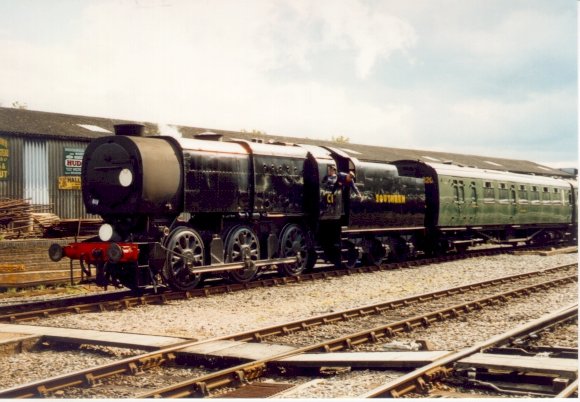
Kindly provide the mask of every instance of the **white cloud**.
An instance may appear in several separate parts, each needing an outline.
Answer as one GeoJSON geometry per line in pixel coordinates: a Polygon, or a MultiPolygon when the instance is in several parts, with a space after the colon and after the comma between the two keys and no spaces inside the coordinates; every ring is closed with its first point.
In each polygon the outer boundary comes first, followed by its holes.
{"type": "Polygon", "coordinates": [[[492,66],[496,68],[530,62],[530,57],[540,58],[548,53],[561,52],[568,52],[568,48],[556,45],[563,40],[572,40],[572,38],[563,39],[569,34],[570,20],[576,20],[576,16],[559,13],[548,13],[540,9],[536,9],[532,6],[524,8],[505,9],[505,11],[497,14],[495,19],[491,16],[482,16],[480,20],[475,13],[476,8],[470,7],[469,3],[464,3],[456,9],[456,18],[443,29],[433,31],[432,39],[439,42],[447,49],[453,49],[453,54],[461,60],[469,60],[475,65],[492,66]]]}
{"type": "Polygon", "coordinates": [[[524,99],[517,101],[510,101],[499,99],[482,99],[464,100],[460,103],[453,105],[451,109],[452,119],[457,123],[461,122],[477,134],[488,137],[507,138],[513,137],[525,139],[529,135],[536,137],[541,134],[546,138],[552,137],[558,126],[558,115],[562,120],[576,109],[576,91],[568,90],[543,93],[531,93],[524,99]]]}
{"type": "Polygon", "coordinates": [[[495,97],[493,93],[473,93],[473,82],[500,88],[490,70],[540,58],[552,49],[557,53],[566,37],[566,16],[522,8],[508,9],[504,2],[494,2],[488,15],[477,14],[488,5],[469,6],[459,1],[426,1],[417,6],[398,1],[318,0],[187,1],[183,0],[134,1],[103,0],[89,3],[77,24],[82,30],[67,43],[36,44],[8,37],[5,30],[0,37],[0,100],[5,106],[14,101],[25,102],[33,109],[234,130],[255,129],[274,134],[320,138],[343,135],[355,142],[400,147],[491,154],[506,135],[530,143],[532,135],[541,139],[556,132],[569,136],[569,127],[559,126],[576,114],[576,91],[560,89],[541,92],[532,83],[510,99],[495,97]],[[420,83],[410,81],[413,60],[422,61],[420,83]],[[386,79],[387,71],[394,71],[401,81],[395,83],[386,79]],[[391,62],[397,54],[400,65],[395,70],[391,62]],[[463,63],[463,69],[455,70],[455,65],[463,63]]]}
{"type": "Polygon", "coordinates": [[[359,79],[366,79],[378,62],[387,60],[390,55],[396,51],[404,52],[415,45],[417,37],[413,28],[408,22],[390,14],[384,9],[378,9],[370,7],[369,3],[353,0],[343,0],[339,2],[330,0],[322,1],[304,1],[289,0],[288,5],[300,15],[299,27],[316,25],[320,30],[320,43],[313,45],[321,49],[329,46],[339,49],[352,49],[356,55],[355,60],[356,74],[359,79]]]}
{"type": "MultiPolygon", "coordinates": [[[[373,141],[369,138],[379,132],[405,130],[404,117],[408,112],[405,106],[369,104],[366,100],[349,98],[343,86],[323,84],[310,80],[295,82],[275,80],[268,76],[269,71],[280,68],[299,68],[306,71],[312,68],[308,58],[323,49],[352,50],[358,78],[366,78],[379,61],[387,59],[392,52],[412,46],[414,40],[412,27],[397,18],[372,11],[366,3],[352,0],[341,2],[285,2],[285,8],[276,8],[268,1],[157,2],[109,1],[94,2],[84,11],[82,23],[83,30],[68,48],[22,46],[22,42],[4,47],[6,59],[19,60],[22,65],[11,70],[13,82],[28,80],[30,89],[11,95],[28,101],[32,108],[37,104],[73,113],[92,114],[230,129],[258,129],[280,134],[319,136],[328,138],[339,133],[354,133],[363,141],[373,141]]],[[[9,81],[3,81],[2,88],[15,88],[9,81]]]]}
{"type": "Polygon", "coordinates": [[[574,115],[577,109],[576,90],[570,89],[547,92],[532,92],[522,99],[514,100],[481,97],[449,99],[440,98],[435,96],[427,90],[414,94],[417,101],[413,106],[410,118],[414,123],[413,129],[412,148],[449,152],[532,160],[557,160],[563,158],[570,159],[570,153],[574,154],[576,150],[569,147],[577,146],[573,139],[577,134],[577,127],[569,117],[574,115]]]}

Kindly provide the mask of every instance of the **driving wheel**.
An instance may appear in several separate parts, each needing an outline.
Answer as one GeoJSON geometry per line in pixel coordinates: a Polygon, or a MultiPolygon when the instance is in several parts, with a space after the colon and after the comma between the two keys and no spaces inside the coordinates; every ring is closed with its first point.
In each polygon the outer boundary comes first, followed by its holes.
{"type": "Polygon", "coordinates": [[[359,255],[358,251],[354,244],[350,241],[345,241],[343,244],[344,255],[344,259],[342,262],[343,267],[348,269],[352,269],[356,267],[357,262],[359,255]]]}
{"type": "Polygon", "coordinates": [[[243,283],[250,281],[256,276],[258,269],[253,262],[257,261],[260,256],[260,247],[258,238],[254,232],[247,226],[237,226],[232,228],[226,238],[225,247],[225,259],[226,263],[245,263],[249,264],[246,268],[228,272],[228,278],[234,282],[243,283]]]}
{"type": "Polygon", "coordinates": [[[386,259],[386,251],[381,242],[377,239],[369,239],[365,240],[364,249],[365,249],[364,262],[367,265],[371,265],[380,266],[382,262],[386,259]]]}
{"type": "Polygon", "coordinates": [[[299,225],[295,224],[288,224],[283,228],[280,239],[279,258],[290,257],[297,257],[297,261],[293,263],[283,264],[279,264],[278,271],[285,276],[298,276],[307,269],[312,268],[316,261],[316,254],[314,249],[310,246],[307,235],[299,225]]]}
{"type": "Polygon", "coordinates": [[[186,227],[178,227],[171,234],[167,243],[167,257],[165,265],[163,269],[163,276],[170,286],[178,290],[186,291],[194,288],[201,282],[201,274],[195,274],[195,268],[205,265],[205,254],[203,242],[200,235],[193,229],[186,227]]]}

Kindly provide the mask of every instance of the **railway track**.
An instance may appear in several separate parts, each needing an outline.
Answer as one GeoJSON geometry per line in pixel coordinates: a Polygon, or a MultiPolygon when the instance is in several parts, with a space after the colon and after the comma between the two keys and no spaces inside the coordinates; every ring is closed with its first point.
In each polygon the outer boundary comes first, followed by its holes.
{"type": "MultiPolygon", "coordinates": [[[[578,364],[578,349],[566,351],[553,349],[542,350],[543,358],[537,353],[529,352],[522,347],[527,337],[537,337],[539,332],[548,330],[569,321],[578,319],[578,304],[574,304],[552,314],[550,314],[462,350],[445,357],[409,373],[389,383],[376,388],[361,397],[368,398],[400,397],[413,393],[425,394],[437,382],[459,375],[465,376],[463,382],[471,385],[484,386],[509,395],[569,397],[578,392],[577,369],[574,377],[564,378],[558,376],[550,369],[550,365],[556,365],[555,359],[551,355],[562,356],[567,354],[572,368],[578,364]],[[520,370],[516,375],[518,384],[512,385],[513,389],[503,389],[488,379],[484,381],[477,379],[475,371],[469,371],[466,376],[461,370],[466,367],[473,370],[471,366],[479,367],[481,377],[490,376],[489,372],[495,369],[497,373],[495,383],[499,383],[497,378],[503,379],[511,377],[513,382],[514,371],[520,370]],[[526,390],[526,371],[536,374],[527,378],[534,385],[542,380],[548,383],[549,387],[536,386],[526,390]],[[513,360],[518,360],[515,366],[504,363],[499,371],[493,358],[502,362],[501,356],[513,360]],[[506,347],[515,345],[519,348],[511,350],[506,347]],[[534,356],[531,362],[524,359],[530,356],[534,356]]],[[[570,375],[574,376],[573,369],[570,375]]]]}
{"type": "MultiPolygon", "coordinates": [[[[90,279],[82,275],[79,268],[71,273],[71,270],[30,271],[16,272],[0,272],[0,289],[22,290],[63,285],[71,285],[81,283],[90,279]],[[50,277],[45,280],[41,279],[43,275],[50,277]]],[[[518,246],[514,247],[496,247],[488,249],[472,250],[456,254],[449,254],[445,256],[433,258],[426,258],[408,261],[409,264],[423,264],[422,260],[427,264],[432,263],[437,260],[447,261],[464,258],[470,258],[485,255],[493,255],[499,253],[519,252],[523,253],[530,252],[557,252],[557,249],[535,246],[518,246]]],[[[387,267],[406,263],[394,263],[392,264],[383,264],[387,267]]],[[[223,268],[214,268],[209,270],[219,272],[223,268]]],[[[560,245],[564,250],[570,246],[560,245]]]]}
{"type": "MultiPolygon", "coordinates": [[[[133,373],[161,364],[172,362],[200,364],[200,354],[195,352],[196,348],[206,349],[216,342],[233,342],[243,346],[251,345],[262,349],[270,344],[285,344],[287,351],[260,358],[253,358],[247,363],[235,364],[248,358],[211,355],[209,361],[229,364],[229,368],[200,376],[191,380],[138,395],[140,397],[184,397],[213,395],[225,387],[247,386],[281,365],[281,359],[308,353],[326,353],[352,349],[364,344],[384,342],[396,334],[428,326],[433,323],[455,318],[537,292],[577,281],[577,263],[527,274],[500,278],[406,298],[318,316],[261,329],[200,342],[189,342],[164,348],[150,353],[103,366],[0,391],[0,398],[27,397],[47,395],[70,386],[90,384],[121,373],[133,373]],[[338,324],[347,324],[339,331],[333,331],[332,339],[321,340],[316,332],[323,327],[334,327],[338,324]],[[365,321],[366,329],[351,326],[357,320],[365,321]],[[307,340],[293,344],[292,336],[307,340]],[[367,322],[368,317],[382,317],[376,322],[367,322]],[[418,313],[417,306],[431,306],[422,312],[418,313]],[[445,305],[432,306],[434,301],[441,303],[445,300],[445,305]]],[[[203,365],[207,367],[208,361],[203,361],[203,365]]]]}
{"type": "Polygon", "coordinates": [[[332,269],[328,266],[319,268],[312,272],[293,277],[280,277],[273,275],[265,275],[257,280],[242,284],[230,284],[217,281],[212,285],[190,291],[183,292],[164,289],[149,289],[139,295],[127,290],[120,290],[92,295],[84,295],[39,301],[0,306],[0,322],[23,322],[56,315],[109,311],[116,311],[149,304],[162,304],[173,301],[227,293],[263,287],[274,287],[310,281],[320,280],[350,275],[420,266],[457,260],[502,254],[513,249],[496,248],[492,249],[473,251],[464,254],[446,255],[441,257],[372,266],[358,267],[351,269],[332,269]]]}

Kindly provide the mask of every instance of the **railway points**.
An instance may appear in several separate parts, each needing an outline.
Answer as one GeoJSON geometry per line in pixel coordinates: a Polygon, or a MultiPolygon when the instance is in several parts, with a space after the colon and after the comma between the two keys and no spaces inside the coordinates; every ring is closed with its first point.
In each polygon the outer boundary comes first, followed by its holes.
{"type": "MultiPolygon", "coordinates": [[[[413,327],[413,325],[408,319],[401,322],[401,328],[404,333],[408,330],[409,326],[413,327]]],[[[337,316],[342,317],[348,321],[357,320],[348,313],[337,312],[337,316]]],[[[452,312],[449,317],[450,318],[457,316],[457,314],[461,315],[467,313],[467,309],[464,313],[460,308],[455,308],[451,310],[456,312],[454,313],[452,312]]],[[[501,297],[498,296],[498,300],[501,301],[499,305],[494,304],[497,310],[498,306],[504,303],[509,303],[510,297],[505,296],[501,297]]],[[[344,347],[350,344],[351,346],[358,343],[356,341],[352,342],[355,338],[351,335],[349,338],[351,342],[344,343],[344,340],[340,341],[343,342],[336,345],[344,345],[340,347],[344,347]]],[[[521,296],[519,297],[526,297],[526,294],[529,294],[528,291],[524,291],[520,292],[513,293],[521,296]]],[[[334,320],[325,320],[327,321],[325,326],[333,327],[334,320]]],[[[254,339],[262,339],[262,344],[265,339],[262,333],[256,338],[254,335],[254,339]]],[[[250,381],[255,373],[255,371],[249,370],[254,373],[253,375],[248,375],[246,378],[250,381]]],[[[469,309],[474,315],[479,310],[477,309],[473,310],[469,309]]],[[[375,327],[375,331],[371,331],[374,335],[376,337],[378,333],[375,327]]],[[[288,328],[293,328],[291,324],[286,324],[285,327],[288,328]]],[[[207,390],[213,392],[215,391],[211,391],[212,387],[210,386],[207,390]]],[[[304,329],[308,329],[309,325],[305,325],[304,329]]],[[[372,335],[369,339],[369,342],[373,339],[372,335]]],[[[278,341],[284,337],[278,339],[280,337],[275,337],[278,341]]],[[[540,285],[538,289],[543,288],[540,285]]],[[[336,347],[330,347],[331,350],[336,347]]],[[[367,314],[363,314],[364,318],[367,314]]],[[[422,323],[419,327],[423,327],[422,323]]],[[[213,384],[210,382],[206,384],[213,384]]],[[[363,311],[367,311],[364,308],[363,311]]],[[[258,369],[259,372],[262,369],[258,369]]],[[[426,301],[425,303],[430,303],[426,301]]],[[[239,372],[240,367],[238,367],[239,372]]],[[[181,356],[178,358],[182,358],[181,356]]],[[[65,393],[66,396],[66,390],[65,393]]],[[[489,292],[492,293],[494,292],[489,292]]],[[[427,300],[429,299],[424,299],[427,300]]]]}

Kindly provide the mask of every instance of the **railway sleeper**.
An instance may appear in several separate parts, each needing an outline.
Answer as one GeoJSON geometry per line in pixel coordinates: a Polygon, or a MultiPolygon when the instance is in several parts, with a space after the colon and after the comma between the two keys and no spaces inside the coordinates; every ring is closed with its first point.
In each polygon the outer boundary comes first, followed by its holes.
{"type": "Polygon", "coordinates": [[[345,348],[349,350],[353,349],[353,345],[351,339],[349,338],[344,340],[345,348]]]}
{"type": "Polygon", "coordinates": [[[172,353],[163,353],[159,354],[140,359],[135,362],[129,364],[128,370],[130,374],[136,375],[140,374],[149,369],[166,365],[176,362],[177,358],[176,354],[172,353]]]}
{"type": "Polygon", "coordinates": [[[415,381],[415,391],[418,393],[427,394],[430,388],[429,385],[422,377],[418,377],[415,381]]]}
{"type": "Polygon", "coordinates": [[[210,394],[207,383],[205,382],[197,382],[193,384],[193,389],[194,391],[192,397],[208,397],[210,394]]]}
{"type": "Polygon", "coordinates": [[[49,397],[51,395],[51,391],[50,391],[43,385],[41,385],[36,388],[38,395],[39,395],[45,398],[49,397]]]}
{"type": "Polygon", "coordinates": [[[100,381],[91,373],[87,373],[84,377],[84,385],[87,387],[94,387],[100,384],[100,381]]]}
{"type": "Polygon", "coordinates": [[[244,370],[237,370],[236,372],[235,370],[234,377],[235,381],[239,384],[245,384],[249,383],[248,379],[246,377],[244,370]]]}

